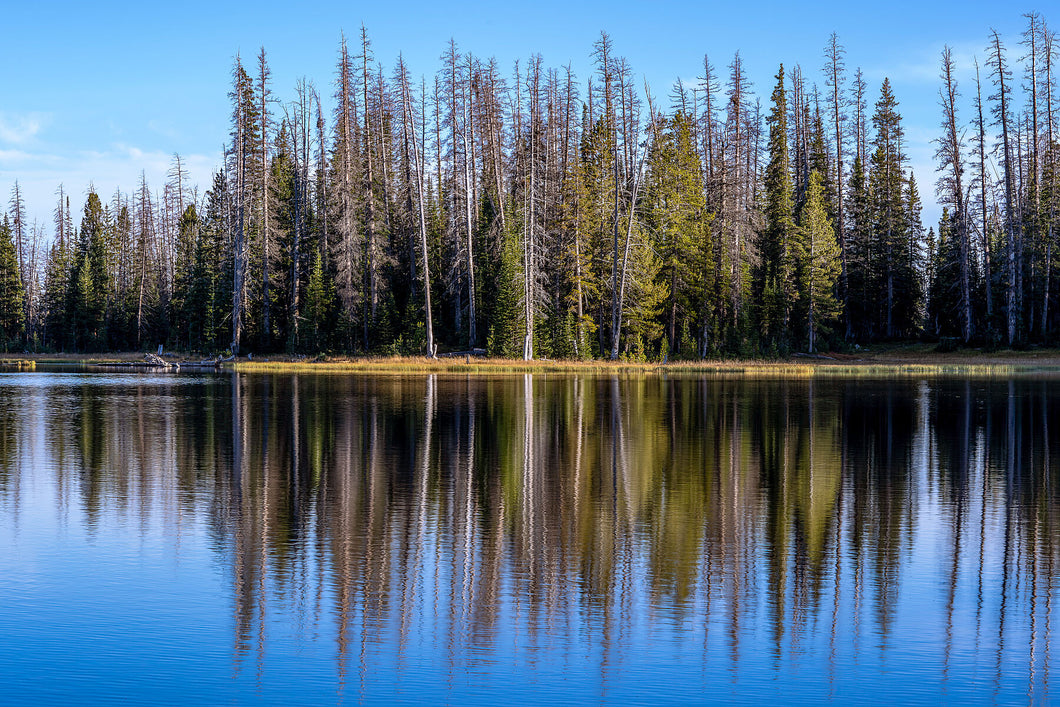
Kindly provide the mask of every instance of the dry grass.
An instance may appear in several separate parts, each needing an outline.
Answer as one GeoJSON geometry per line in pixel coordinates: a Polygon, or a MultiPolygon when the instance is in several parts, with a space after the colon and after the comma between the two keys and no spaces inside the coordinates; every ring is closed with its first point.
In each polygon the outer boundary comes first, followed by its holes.
{"type": "Polygon", "coordinates": [[[31,360],[39,364],[57,363],[61,364],[72,363],[94,364],[101,363],[142,362],[144,358],[144,352],[113,352],[111,353],[83,354],[67,353],[26,354],[0,354],[0,366],[14,360],[31,360]]]}
{"type": "Polygon", "coordinates": [[[36,365],[36,361],[31,359],[19,359],[5,356],[0,359],[0,372],[21,371],[31,371],[35,369],[36,365]]]}
{"type": "Polygon", "coordinates": [[[228,365],[239,372],[272,373],[363,373],[398,375],[433,373],[489,375],[544,373],[606,375],[685,375],[754,378],[864,377],[908,377],[943,376],[1006,377],[1016,375],[1060,374],[1060,360],[1047,362],[1035,359],[977,361],[973,357],[964,361],[928,361],[864,359],[859,361],[816,359],[781,361],[745,361],[729,360],[678,362],[665,364],[598,361],[570,361],[448,358],[432,359],[421,357],[387,357],[376,358],[339,359],[322,361],[241,361],[228,365]]]}
{"type": "MultiPolygon", "coordinates": [[[[457,357],[431,359],[424,357],[334,357],[323,360],[295,359],[278,355],[262,361],[242,359],[224,364],[225,368],[242,372],[287,374],[292,373],[402,375],[432,373],[467,375],[559,374],[610,375],[687,375],[731,378],[892,377],[935,377],[939,376],[994,377],[1060,375],[1060,350],[1044,350],[983,352],[969,349],[943,354],[935,352],[929,344],[867,348],[854,354],[828,354],[830,358],[795,357],[785,360],[737,360],[731,359],[659,363],[559,360],[523,360],[457,357]]],[[[0,370],[31,370],[34,364],[61,363],[99,364],[143,362],[142,352],[123,352],[110,354],[50,354],[44,355],[0,354],[0,370]]],[[[174,357],[200,360],[198,354],[174,357]]]]}

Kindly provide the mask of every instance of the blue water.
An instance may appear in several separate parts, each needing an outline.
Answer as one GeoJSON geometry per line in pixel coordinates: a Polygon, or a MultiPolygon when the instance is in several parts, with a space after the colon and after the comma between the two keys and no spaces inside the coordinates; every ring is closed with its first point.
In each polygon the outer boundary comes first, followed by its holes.
{"type": "Polygon", "coordinates": [[[993,704],[1048,703],[1052,696],[1052,629],[1060,563],[1060,473],[1052,420],[1060,418],[1058,382],[1025,380],[733,381],[691,378],[279,376],[44,372],[0,375],[0,700],[3,704],[220,703],[255,704],[511,703],[692,704],[714,703],[993,704]]]}

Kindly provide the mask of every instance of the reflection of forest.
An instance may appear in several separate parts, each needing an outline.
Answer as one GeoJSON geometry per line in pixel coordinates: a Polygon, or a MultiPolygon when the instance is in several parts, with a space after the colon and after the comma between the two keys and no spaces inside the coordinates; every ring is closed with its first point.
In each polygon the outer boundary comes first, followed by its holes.
{"type": "MultiPolygon", "coordinates": [[[[1021,381],[740,381],[645,378],[263,376],[237,375],[185,384],[114,388],[83,386],[46,389],[44,431],[60,504],[80,504],[90,524],[106,513],[163,518],[175,527],[196,514],[208,516],[235,589],[236,655],[263,650],[272,605],[301,616],[299,630],[317,633],[334,617],[341,670],[362,660],[367,644],[426,636],[464,660],[489,650],[506,627],[521,626],[529,646],[548,646],[550,636],[578,630],[605,651],[620,649],[636,612],[722,633],[733,657],[752,626],[768,627],[767,645],[780,657],[811,636],[865,632],[885,641],[893,626],[915,537],[925,524],[939,526],[931,541],[946,544],[947,567],[935,568],[943,584],[946,661],[959,623],[996,648],[1000,667],[1007,622],[1030,615],[1032,643],[1026,658],[1047,675],[1058,531],[1058,463],[1050,451],[1049,419],[1060,415],[1056,383],[1021,381]]],[[[0,504],[18,510],[20,444],[29,435],[27,407],[0,398],[0,504]]]]}

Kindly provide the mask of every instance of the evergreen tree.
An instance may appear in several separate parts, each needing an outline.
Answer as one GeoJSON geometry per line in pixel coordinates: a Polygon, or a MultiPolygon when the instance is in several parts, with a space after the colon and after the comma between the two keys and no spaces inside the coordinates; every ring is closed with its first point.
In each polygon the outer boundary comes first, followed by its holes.
{"type": "Polygon", "coordinates": [[[897,106],[889,81],[885,78],[872,120],[876,133],[869,177],[870,215],[873,226],[873,246],[869,259],[869,271],[876,279],[867,294],[880,304],[877,316],[877,331],[889,339],[916,334],[922,319],[920,308],[919,252],[922,229],[919,223],[919,198],[915,196],[915,188],[908,192],[904,169],[905,156],[902,150],[903,132],[897,106]]]}
{"type": "Polygon", "coordinates": [[[765,225],[758,242],[759,262],[755,271],[753,295],[759,304],[758,322],[762,346],[782,352],[791,346],[790,328],[791,306],[794,300],[794,272],[793,243],[795,234],[793,186],[788,148],[787,107],[783,65],[776,76],[777,82],[772,95],[772,108],[767,120],[769,127],[769,159],[764,176],[765,204],[765,225]]]}
{"type": "Polygon", "coordinates": [[[956,235],[958,226],[957,221],[948,208],[944,208],[935,242],[930,246],[928,276],[926,280],[928,287],[926,312],[926,330],[937,336],[955,337],[962,334],[963,321],[953,315],[962,311],[961,282],[961,244],[956,235]]]}
{"type": "Polygon", "coordinates": [[[171,305],[174,314],[173,329],[174,340],[178,347],[191,347],[194,341],[201,343],[201,321],[194,307],[202,307],[204,303],[201,298],[193,296],[193,290],[196,285],[196,253],[200,240],[200,224],[195,205],[191,204],[184,210],[178,223],[176,264],[171,305]]]}
{"type": "Polygon", "coordinates": [[[45,280],[42,296],[42,305],[44,325],[44,344],[51,349],[65,350],[68,346],[67,337],[66,308],[71,258],[71,250],[68,238],[60,238],[53,242],[46,267],[45,280]]]}
{"type": "Polygon", "coordinates": [[[848,247],[847,320],[850,324],[852,336],[861,340],[872,340],[878,332],[876,321],[877,309],[874,289],[877,276],[874,271],[875,261],[869,190],[863,163],[860,156],[856,156],[851,168],[851,174],[848,191],[849,197],[848,223],[846,233],[848,247]]]}
{"type": "Polygon", "coordinates": [[[6,352],[20,345],[25,332],[25,300],[23,284],[10,221],[6,213],[0,227],[0,346],[6,352]]]}
{"type": "Polygon", "coordinates": [[[110,226],[109,219],[95,191],[90,191],[85,206],[67,290],[66,313],[68,328],[68,342],[74,350],[93,351],[105,350],[109,345],[107,325],[108,306],[110,295],[110,280],[107,264],[108,256],[106,246],[110,226]]]}
{"type": "Polygon", "coordinates": [[[627,276],[629,290],[623,304],[622,325],[624,332],[622,351],[626,360],[644,360],[652,358],[664,333],[664,328],[661,314],[670,295],[669,284],[663,276],[663,263],[652,247],[639,238],[630,259],[627,276]]]}
{"type": "MultiPolygon", "coordinates": [[[[697,331],[704,298],[702,273],[711,268],[709,261],[709,222],[705,213],[705,197],[692,135],[692,119],[679,110],[673,117],[657,129],[649,163],[645,197],[647,229],[654,235],[654,249],[661,259],[661,276],[669,292],[664,313],[668,352],[675,353],[680,347],[678,339],[680,332],[690,328],[697,331]]],[[[695,351],[686,351],[686,355],[694,355],[695,351]]]]}
{"type": "Polygon", "coordinates": [[[821,334],[827,334],[836,322],[841,309],[836,290],[841,270],[839,243],[825,207],[825,194],[821,175],[814,169],[810,177],[805,204],[801,214],[798,232],[798,266],[800,286],[799,298],[804,319],[807,345],[810,352],[814,352],[821,334]]]}
{"type": "Polygon", "coordinates": [[[492,356],[511,358],[522,357],[525,333],[525,321],[522,315],[521,290],[522,273],[520,268],[521,250],[515,237],[507,236],[497,269],[498,290],[489,314],[490,326],[487,337],[487,353],[492,356]]]}
{"type": "Polygon", "coordinates": [[[319,252],[314,252],[306,289],[305,304],[303,310],[304,320],[300,328],[301,340],[298,344],[299,350],[309,353],[320,353],[328,348],[331,331],[331,323],[336,307],[336,296],[333,281],[329,278],[324,263],[324,259],[319,252]]]}

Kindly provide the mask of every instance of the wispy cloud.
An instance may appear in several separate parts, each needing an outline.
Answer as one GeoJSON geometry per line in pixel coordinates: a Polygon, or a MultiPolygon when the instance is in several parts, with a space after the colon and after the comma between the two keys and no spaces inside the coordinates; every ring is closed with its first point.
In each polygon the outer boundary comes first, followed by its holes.
{"type": "Polygon", "coordinates": [[[5,143],[9,145],[24,145],[28,143],[40,132],[50,119],[49,115],[45,113],[15,113],[0,111],[0,143],[5,143]]]}

